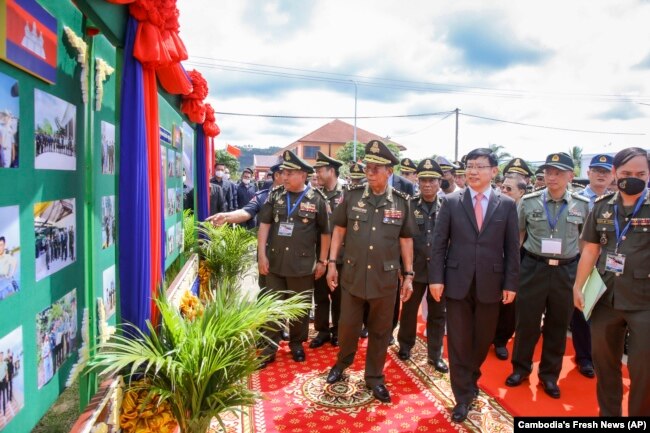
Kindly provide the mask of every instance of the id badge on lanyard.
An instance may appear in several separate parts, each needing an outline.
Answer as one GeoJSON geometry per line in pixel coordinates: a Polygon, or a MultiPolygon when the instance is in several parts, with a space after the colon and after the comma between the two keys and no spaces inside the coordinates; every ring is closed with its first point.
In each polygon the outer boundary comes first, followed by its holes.
{"type": "Polygon", "coordinates": [[[278,231],[278,235],[280,236],[287,237],[291,237],[293,232],[294,227],[294,223],[284,222],[280,223],[279,222],[278,231]]]}
{"type": "Polygon", "coordinates": [[[545,191],[542,198],[551,234],[549,238],[545,238],[541,240],[541,254],[553,254],[557,255],[562,253],[562,238],[553,238],[553,234],[554,232],[560,217],[563,212],[568,205],[565,201],[558,212],[553,219],[551,217],[546,198],[546,193],[545,191]]]}

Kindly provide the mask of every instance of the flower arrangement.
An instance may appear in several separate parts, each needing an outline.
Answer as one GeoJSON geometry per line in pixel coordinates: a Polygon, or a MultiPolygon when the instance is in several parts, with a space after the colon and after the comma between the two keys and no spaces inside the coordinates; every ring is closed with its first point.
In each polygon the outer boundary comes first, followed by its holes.
{"type": "Polygon", "coordinates": [[[64,26],[64,33],[69,44],[76,50],[77,54],[76,60],[81,66],[81,72],[80,76],[82,96],[84,104],[88,102],[88,55],[87,57],[88,46],[86,42],[74,32],[71,28],[64,26]]]}
{"type": "Polygon", "coordinates": [[[168,401],[161,401],[159,395],[150,395],[146,382],[132,383],[132,388],[126,391],[122,403],[122,413],[120,416],[120,427],[123,433],[171,433],[175,431],[177,424],[175,420],[168,401]]]}
{"type": "Polygon", "coordinates": [[[107,62],[100,58],[96,58],[95,62],[95,66],[96,72],[95,79],[96,93],[95,110],[99,111],[101,108],[103,98],[104,88],[104,81],[106,81],[110,75],[114,73],[115,69],[107,63],[107,62]]]}
{"type": "Polygon", "coordinates": [[[188,290],[186,290],[181,299],[179,308],[182,316],[188,320],[191,321],[195,320],[198,317],[202,316],[204,309],[203,305],[197,297],[188,290]]]}

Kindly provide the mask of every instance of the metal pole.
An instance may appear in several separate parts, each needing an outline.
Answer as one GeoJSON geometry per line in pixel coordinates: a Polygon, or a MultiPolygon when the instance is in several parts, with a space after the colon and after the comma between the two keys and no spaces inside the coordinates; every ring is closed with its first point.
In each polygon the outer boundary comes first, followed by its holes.
{"type": "Polygon", "coordinates": [[[456,115],[456,119],[455,138],[455,161],[458,161],[458,139],[459,119],[459,110],[457,107],[455,110],[456,115]]]}
{"type": "Polygon", "coordinates": [[[353,150],[353,162],[356,163],[357,159],[357,98],[358,90],[356,81],[352,80],[351,80],[355,87],[355,93],[354,116],[354,127],[353,150]]]}

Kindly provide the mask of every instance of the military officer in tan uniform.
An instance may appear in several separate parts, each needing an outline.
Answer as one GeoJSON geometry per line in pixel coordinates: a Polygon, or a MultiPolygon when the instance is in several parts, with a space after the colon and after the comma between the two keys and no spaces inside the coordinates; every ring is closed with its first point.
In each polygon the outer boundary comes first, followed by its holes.
{"type": "Polygon", "coordinates": [[[430,278],[430,267],[433,254],[433,238],[435,222],[440,205],[440,199],[437,194],[442,176],[442,168],[432,159],[428,158],[421,161],[417,168],[417,174],[420,194],[411,199],[411,212],[418,229],[414,237],[414,291],[409,300],[403,303],[398,334],[399,350],[398,355],[401,360],[410,360],[411,350],[415,344],[418,309],[425,294],[428,309],[426,329],[427,333],[427,343],[428,363],[442,373],[448,372],[448,367],[442,359],[442,351],[446,317],[444,297],[438,302],[434,300],[428,289],[428,285],[433,282],[430,278]]]}
{"type": "MultiPolygon", "coordinates": [[[[316,280],[314,286],[314,301],[315,305],[314,324],[317,335],[310,343],[309,348],[317,348],[330,341],[332,345],[338,346],[338,323],[340,315],[340,288],[338,287],[332,292],[328,286],[324,275],[316,280]],[[330,329],[330,310],[332,319],[332,325],[330,329]]],[[[325,196],[328,202],[328,211],[330,215],[343,199],[343,187],[338,181],[339,169],[343,163],[326,155],[319,150],[314,168],[319,184],[319,189],[325,196]]],[[[341,265],[342,249],[337,260],[337,266],[341,265]]]]}
{"type": "Polygon", "coordinates": [[[413,241],[414,229],[408,196],[390,187],[388,180],[398,160],[380,140],[372,140],[367,144],[365,157],[367,184],[350,188],[335,211],[333,220],[334,226],[332,247],[329,254],[327,279],[331,289],[338,286],[339,279],[336,263],[341,244],[346,243],[341,276],[342,299],[341,316],[339,323],[339,340],[340,348],[337,361],[327,376],[327,383],[333,383],[343,379],[343,371],[352,364],[357,349],[358,339],[362,324],[364,305],[369,305],[368,326],[369,338],[365,369],[365,381],[375,397],[382,402],[390,402],[390,394],[385,385],[383,370],[391,331],[396,288],[401,256],[404,276],[401,288],[401,302],[408,301],[413,291],[413,241]]]}
{"type": "MultiPolygon", "coordinates": [[[[267,290],[276,291],[285,291],[307,295],[311,298],[314,281],[325,274],[327,262],[327,254],[330,243],[330,232],[326,197],[319,191],[306,184],[307,177],[314,169],[290,151],[284,151],[283,162],[281,166],[283,185],[274,189],[260,212],[260,226],[258,234],[258,265],[260,274],[267,276],[267,290]],[[316,251],[315,245],[320,237],[320,251],[316,251]]],[[[302,345],[308,338],[309,319],[307,312],[302,318],[290,322],[290,335],[289,344],[294,362],[305,362],[305,355],[302,345]]],[[[268,335],[276,344],[267,346],[262,354],[267,357],[263,366],[274,360],[281,334],[281,330],[277,329],[268,335]]]]}

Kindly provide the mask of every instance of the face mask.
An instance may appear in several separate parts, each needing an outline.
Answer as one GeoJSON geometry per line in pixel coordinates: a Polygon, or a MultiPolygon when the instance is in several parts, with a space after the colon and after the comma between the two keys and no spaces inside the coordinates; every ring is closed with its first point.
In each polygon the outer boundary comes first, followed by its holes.
{"type": "Polygon", "coordinates": [[[626,178],[621,178],[617,180],[617,185],[620,191],[621,191],[628,195],[636,195],[642,192],[646,187],[646,182],[641,179],[633,177],[628,177],[626,178]]]}
{"type": "Polygon", "coordinates": [[[220,178],[224,177],[224,171],[222,170],[217,170],[215,173],[216,176],[220,178]]]}
{"type": "Polygon", "coordinates": [[[450,183],[447,179],[443,179],[441,183],[441,188],[444,190],[448,189],[450,187],[450,183]]]}
{"type": "Polygon", "coordinates": [[[250,179],[242,179],[242,183],[246,185],[248,185],[250,183],[250,179]]]}

